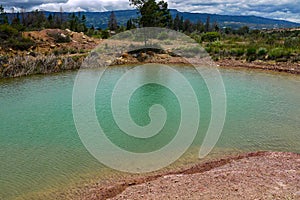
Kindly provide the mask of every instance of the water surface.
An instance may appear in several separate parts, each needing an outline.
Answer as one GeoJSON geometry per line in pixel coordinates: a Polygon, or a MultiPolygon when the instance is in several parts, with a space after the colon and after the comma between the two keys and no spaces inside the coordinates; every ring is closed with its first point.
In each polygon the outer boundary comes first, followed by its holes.
{"type": "MultiPolygon", "coordinates": [[[[0,199],[34,199],[46,192],[56,191],[87,180],[92,178],[109,176],[116,172],[108,169],[89,154],[81,142],[75,128],[72,113],[72,92],[76,72],[66,72],[66,73],[43,76],[32,76],[23,78],[9,79],[0,81],[0,199]]],[[[216,147],[221,156],[227,152],[241,152],[263,150],[300,152],[300,77],[298,76],[257,71],[221,69],[227,94],[227,111],[226,122],[220,139],[216,147]]],[[[152,151],[165,145],[173,138],[180,120],[180,111],[178,101],[172,92],[161,86],[153,84],[146,85],[134,93],[130,102],[130,110],[132,117],[136,123],[142,126],[149,123],[148,108],[154,104],[160,104],[164,106],[168,114],[166,125],[160,134],[147,140],[133,138],[123,134],[113,120],[110,105],[110,97],[112,88],[120,76],[131,67],[112,67],[105,75],[97,90],[96,97],[96,106],[97,116],[108,137],[123,149],[135,152],[145,152],[152,151]]],[[[201,144],[210,120],[210,99],[205,83],[194,69],[179,67],[177,69],[190,81],[198,97],[201,111],[201,118],[199,131],[194,143],[195,149],[201,144]]],[[[181,88],[180,84],[175,86],[181,88]]]]}

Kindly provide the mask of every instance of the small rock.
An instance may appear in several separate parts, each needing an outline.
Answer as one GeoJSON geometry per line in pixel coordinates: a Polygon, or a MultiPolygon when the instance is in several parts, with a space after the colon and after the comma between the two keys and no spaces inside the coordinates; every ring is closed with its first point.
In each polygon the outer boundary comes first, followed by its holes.
{"type": "Polygon", "coordinates": [[[122,56],[122,58],[128,58],[129,56],[129,54],[127,53],[123,53],[122,56]]]}
{"type": "Polygon", "coordinates": [[[57,45],[51,44],[50,47],[52,49],[54,49],[56,46],[57,45]]]}
{"type": "Polygon", "coordinates": [[[170,56],[167,54],[158,54],[157,56],[162,59],[166,59],[170,56]]]}
{"type": "Polygon", "coordinates": [[[69,29],[64,29],[69,33],[73,32],[69,29]]]}
{"type": "Polygon", "coordinates": [[[104,63],[107,65],[111,65],[112,63],[112,61],[110,60],[108,60],[104,63]]]}
{"type": "Polygon", "coordinates": [[[89,42],[95,42],[91,39],[86,40],[89,42]]]}
{"type": "Polygon", "coordinates": [[[156,54],[152,51],[148,51],[147,54],[151,56],[154,56],[156,54]]]}
{"type": "Polygon", "coordinates": [[[64,34],[62,33],[61,33],[60,36],[64,38],[68,37],[64,34]]]}
{"type": "Polygon", "coordinates": [[[57,65],[60,65],[58,66],[62,65],[62,61],[60,60],[58,60],[57,63],[57,65]]]}
{"type": "Polygon", "coordinates": [[[147,56],[147,54],[145,53],[141,53],[140,56],[142,58],[146,58],[147,56]]]}
{"type": "Polygon", "coordinates": [[[28,54],[26,55],[29,55],[35,57],[36,56],[35,52],[31,51],[26,53],[28,54]]]}
{"type": "Polygon", "coordinates": [[[166,49],[166,53],[169,53],[167,54],[172,53],[172,50],[170,49],[166,49]]]}
{"type": "Polygon", "coordinates": [[[84,36],[82,36],[82,39],[86,39],[86,37],[84,36]]]}

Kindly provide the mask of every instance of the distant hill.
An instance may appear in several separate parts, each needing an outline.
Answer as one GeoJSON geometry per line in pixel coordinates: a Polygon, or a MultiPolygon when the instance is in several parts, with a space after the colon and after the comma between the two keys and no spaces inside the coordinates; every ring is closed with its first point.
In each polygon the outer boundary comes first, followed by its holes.
{"type": "MultiPolygon", "coordinates": [[[[218,23],[220,27],[225,27],[238,28],[243,26],[247,26],[253,29],[262,29],[285,28],[300,27],[300,24],[283,20],[277,20],[254,16],[240,16],[224,15],[201,13],[196,13],[180,12],[171,8],[171,16],[175,17],[177,13],[182,16],[186,19],[190,19],[192,22],[196,22],[199,20],[206,23],[207,16],[210,16],[211,23],[216,22],[218,23]]],[[[109,17],[111,12],[101,12],[100,13],[86,12],[85,14],[87,17],[87,26],[91,26],[94,25],[95,27],[106,28],[109,17]]],[[[121,11],[114,11],[117,18],[119,25],[125,25],[129,18],[135,18],[138,16],[136,10],[123,10],[121,11]]]]}
{"type": "MultiPolygon", "coordinates": [[[[196,13],[180,12],[174,9],[170,10],[172,16],[175,17],[177,13],[185,19],[189,19],[193,22],[200,20],[204,23],[206,22],[207,16],[210,16],[210,22],[212,23],[217,22],[220,27],[225,27],[238,28],[243,26],[247,26],[253,29],[264,29],[283,28],[287,28],[300,27],[300,24],[288,21],[282,20],[278,20],[266,18],[255,16],[243,16],[223,15],[203,13],[196,13]]],[[[101,28],[103,29],[107,27],[108,22],[111,11],[106,12],[87,12],[81,13],[86,15],[87,19],[86,24],[89,28],[93,25],[97,28],[101,28]]],[[[126,22],[131,18],[136,18],[138,15],[136,10],[121,10],[119,11],[114,11],[119,25],[126,25],[126,22]]],[[[48,16],[52,12],[44,12],[48,16]]],[[[66,16],[71,13],[65,13],[66,16]]]]}

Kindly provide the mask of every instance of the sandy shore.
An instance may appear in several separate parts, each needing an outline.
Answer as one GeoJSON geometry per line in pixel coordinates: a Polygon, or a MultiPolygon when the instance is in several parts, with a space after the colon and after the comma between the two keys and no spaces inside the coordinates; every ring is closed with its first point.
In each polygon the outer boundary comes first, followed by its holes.
{"type": "Polygon", "coordinates": [[[266,152],[256,152],[244,154],[237,156],[233,156],[198,164],[188,168],[149,176],[141,176],[136,178],[120,180],[108,184],[92,185],[85,188],[68,197],[71,199],[88,199],[92,200],[107,199],[176,199],[254,199],[300,199],[300,154],[292,153],[266,152]]]}
{"type": "MultiPolygon", "coordinates": [[[[140,53],[137,57],[133,57],[131,54],[125,53],[119,58],[113,61],[112,60],[112,65],[125,65],[138,64],[153,63],[183,65],[199,64],[201,65],[206,62],[210,63],[211,61],[210,59],[206,59],[184,58],[175,56],[171,56],[170,53],[165,52],[161,54],[150,52],[145,53],[140,53]]],[[[216,66],[230,68],[235,68],[258,69],[271,71],[284,72],[294,74],[300,74],[300,63],[283,62],[267,61],[263,61],[257,60],[252,62],[248,62],[244,60],[228,59],[223,59],[214,62],[213,66],[216,66]]]]}
{"type": "Polygon", "coordinates": [[[257,61],[249,62],[238,60],[230,60],[226,59],[228,60],[221,60],[216,62],[220,67],[237,68],[257,69],[273,71],[290,73],[293,74],[300,74],[300,63],[279,62],[269,62],[257,61]]]}

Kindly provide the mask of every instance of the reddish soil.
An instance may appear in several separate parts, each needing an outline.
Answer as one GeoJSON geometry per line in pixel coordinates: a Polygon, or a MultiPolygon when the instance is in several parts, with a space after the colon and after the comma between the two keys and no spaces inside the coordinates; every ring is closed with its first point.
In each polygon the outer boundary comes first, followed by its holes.
{"type": "Polygon", "coordinates": [[[87,186],[76,191],[76,193],[60,196],[65,199],[87,199],[91,200],[112,199],[221,199],[300,199],[300,154],[293,153],[255,152],[221,159],[195,165],[186,169],[148,176],[143,176],[136,178],[112,181],[105,184],[99,184],[87,186]]]}
{"type": "Polygon", "coordinates": [[[219,66],[223,67],[236,68],[241,68],[258,69],[274,71],[291,73],[294,74],[300,74],[300,63],[279,62],[265,62],[259,61],[249,62],[238,60],[221,60],[216,62],[219,66]]]}
{"type": "Polygon", "coordinates": [[[74,32],[67,29],[66,30],[54,29],[45,29],[40,31],[35,31],[25,32],[24,31],[23,36],[31,39],[37,43],[37,47],[34,52],[43,53],[49,53],[55,51],[53,50],[66,49],[82,50],[87,51],[91,50],[94,48],[99,44],[101,40],[97,39],[91,38],[81,33],[74,32]],[[66,43],[56,43],[54,38],[53,36],[55,35],[62,35],[70,38],[71,41],[66,43]]]}

